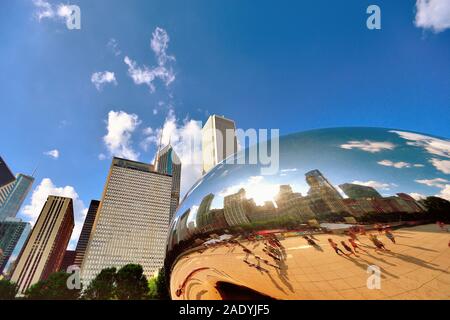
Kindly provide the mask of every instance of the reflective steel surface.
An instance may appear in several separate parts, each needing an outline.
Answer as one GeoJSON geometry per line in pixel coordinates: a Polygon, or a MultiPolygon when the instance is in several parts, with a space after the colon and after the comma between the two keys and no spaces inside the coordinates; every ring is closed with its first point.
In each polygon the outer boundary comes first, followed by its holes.
{"type": "MultiPolygon", "coordinates": [[[[450,299],[450,260],[449,235],[444,224],[436,224],[436,219],[421,199],[430,196],[450,199],[450,140],[405,131],[375,128],[333,128],[300,133],[280,138],[279,171],[274,175],[261,175],[261,165],[220,164],[207,174],[190,191],[182,202],[173,221],[168,241],[165,267],[170,279],[170,291],[173,299],[403,299],[450,299]]],[[[246,150],[233,157],[239,158],[250,151],[246,150]]]]}

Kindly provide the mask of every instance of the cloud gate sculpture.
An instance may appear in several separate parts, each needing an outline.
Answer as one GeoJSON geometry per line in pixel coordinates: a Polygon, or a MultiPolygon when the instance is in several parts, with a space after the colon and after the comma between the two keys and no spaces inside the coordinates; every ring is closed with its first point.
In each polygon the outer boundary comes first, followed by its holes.
{"type": "MultiPolygon", "coordinates": [[[[279,142],[279,171],[273,175],[261,175],[261,165],[221,163],[204,176],[188,193],[180,205],[170,228],[165,265],[172,299],[450,299],[450,235],[446,225],[450,217],[450,140],[407,131],[375,128],[335,128],[310,131],[282,137],[279,142]]],[[[236,158],[247,156],[248,149],[232,156],[236,158]]]]}

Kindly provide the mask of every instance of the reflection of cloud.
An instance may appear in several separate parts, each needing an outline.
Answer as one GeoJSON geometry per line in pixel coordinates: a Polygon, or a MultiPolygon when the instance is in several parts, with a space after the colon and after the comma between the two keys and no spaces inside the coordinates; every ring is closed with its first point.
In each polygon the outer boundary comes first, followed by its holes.
{"type": "Polygon", "coordinates": [[[389,132],[398,134],[402,138],[410,141],[406,144],[413,146],[421,147],[425,149],[428,153],[448,158],[450,158],[450,141],[436,138],[420,134],[393,130],[389,132]]]}
{"type": "Polygon", "coordinates": [[[343,149],[351,150],[352,149],[359,149],[366,152],[375,153],[379,152],[383,150],[393,150],[395,147],[395,145],[389,142],[379,142],[367,140],[363,140],[365,141],[349,141],[346,143],[339,146],[343,149]]]}
{"type": "Polygon", "coordinates": [[[429,161],[435,166],[435,168],[438,170],[446,174],[450,174],[450,160],[441,160],[434,158],[429,161]]]}
{"type": "Polygon", "coordinates": [[[426,185],[430,187],[444,188],[446,184],[446,183],[450,183],[448,180],[440,178],[436,178],[434,179],[430,179],[414,180],[418,183],[426,185]]]}
{"type": "Polygon", "coordinates": [[[425,199],[426,197],[425,195],[418,193],[412,192],[414,193],[409,193],[409,195],[413,198],[418,201],[419,200],[425,199]]]}
{"type": "Polygon", "coordinates": [[[377,189],[386,190],[390,190],[391,185],[392,186],[396,186],[393,184],[385,183],[372,180],[368,181],[353,181],[352,183],[354,184],[366,186],[371,187],[377,189]]]}
{"type": "Polygon", "coordinates": [[[405,162],[395,162],[388,160],[382,160],[377,163],[383,166],[394,167],[399,169],[404,168],[409,168],[413,165],[412,164],[405,162]]]}
{"type": "Polygon", "coordinates": [[[437,196],[445,199],[450,201],[450,184],[447,184],[441,191],[437,196]]]}
{"type": "Polygon", "coordinates": [[[247,199],[253,199],[257,205],[263,205],[265,201],[273,201],[274,197],[278,194],[279,190],[279,184],[271,184],[265,181],[265,178],[262,176],[251,176],[246,182],[235,185],[227,188],[218,193],[218,196],[223,197],[237,193],[241,188],[245,189],[247,199]]]}

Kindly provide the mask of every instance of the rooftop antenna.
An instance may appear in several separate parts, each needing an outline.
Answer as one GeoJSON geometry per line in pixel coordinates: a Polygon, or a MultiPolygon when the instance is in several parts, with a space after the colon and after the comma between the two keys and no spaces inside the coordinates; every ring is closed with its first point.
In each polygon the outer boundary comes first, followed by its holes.
{"type": "Polygon", "coordinates": [[[156,154],[154,168],[156,170],[158,170],[158,161],[161,148],[163,135],[163,127],[161,130],[160,139],[157,152],[156,154]]]}

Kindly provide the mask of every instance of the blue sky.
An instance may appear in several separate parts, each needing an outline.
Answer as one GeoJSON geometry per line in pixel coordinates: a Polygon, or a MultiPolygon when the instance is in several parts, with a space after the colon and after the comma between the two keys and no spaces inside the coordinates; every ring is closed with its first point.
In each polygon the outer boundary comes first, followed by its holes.
{"type": "MultiPolygon", "coordinates": [[[[181,154],[185,135],[198,134],[198,121],[204,122],[212,112],[234,119],[239,128],[279,128],[282,135],[310,129],[341,126],[375,126],[417,131],[444,137],[450,137],[450,9],[447,0],[422,1],[393,1],[323,1],[269,1],[233,0],[157,1],[71,0],[66,2],[39,0],[0,1],[0,58],[1,154],[14,172],[30,173],[38,166],[35,185],[36,195],[27,199],[21,218],[35,220],[47,192],[75,196],[78,222],[90,200],[100,198],[112,154],[125,155],[148,162],[153,159],[159,128],[164,125],[164,141],[170,136],[181,154]],[[77,4],[81,10],[81,30],[68,30],[63,18],[57,16],[60,4],[77,4]],[[381,7],[382,30],[366,29],[366,9],[372,3],[381,7]],[[96,80],[110,80],[96,87],[92,79],[96,80]],[[124,62],[127,56],[130,67],[124,62]]],[[[187,166],[183,177],[185,189],[198,175],[198,169],[187,166]]]]}

